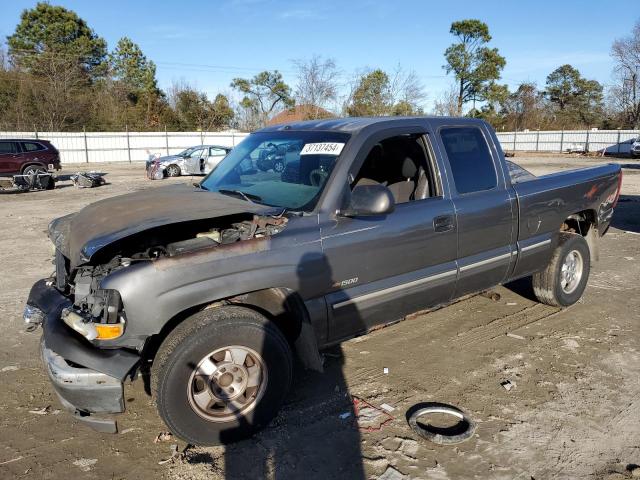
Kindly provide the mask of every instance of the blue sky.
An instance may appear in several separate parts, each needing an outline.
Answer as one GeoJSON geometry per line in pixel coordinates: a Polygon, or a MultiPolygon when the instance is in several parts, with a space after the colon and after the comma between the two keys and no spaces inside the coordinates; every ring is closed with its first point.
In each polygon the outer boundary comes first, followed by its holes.
{"type": "MultiPolygon", "coordinates": [[[[264,69],[280,69],[291,84],[295,81],[291,60],[317,54],[335,59],[346,80],[357,70],[367,67],[380,67],[390,71],[399,63],[406,69],[415,71],[425,87],[428,107],[452,82],[442,69],[444,49],[454,40],[448,31],[452,21],[467,18],[477,18],[487,23],[493,38],[491,45],[498,48],[507,61],[502,80],[513,87],[523,81],[533,81],[542,86],[548,73],[561,64],[572,63],[587,77],[606,83],[610,82],[612,66],[609,50],[613,40],[629,33],[633,25],[640,17],[636,0],[618,0],[614,2],[565,0],[561,1],[438,1],[304,0],[287,2],[278,0],[156,1],[149,0],[96,2],[87,0],[59,0],[51,3],[64,6],[77,12],[112,48],[121,36],[128,36],[138,43],[149,58],[156,62],[161,87],[166,88],[174,81],[185,80],[212,95],[230,92],[229,83],[236,76],[250,76],[264,69]]],[[[36,1],[1,0],[0,33],[3,39],[12,33],[23,9],[33,7],[36,1]]]]}

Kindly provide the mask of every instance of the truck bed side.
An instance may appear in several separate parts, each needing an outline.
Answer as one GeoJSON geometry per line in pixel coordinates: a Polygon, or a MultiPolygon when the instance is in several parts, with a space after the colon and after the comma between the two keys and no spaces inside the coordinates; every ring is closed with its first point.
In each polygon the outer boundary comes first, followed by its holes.
{"type": "Polygon", "coordinates": [[[605,233],[610,223],[618,193],[621,174],[619,165],[610,164],[591,168],[573,170],[541,176],[512,185],[517,199],[519,216],[518,229],[518,260],[511,278],[520,277],[539,269],[548,263],[557,241],[558,235],[565,220],[574,215],[579,214],[597,228],[599,236],[605,233]]]}

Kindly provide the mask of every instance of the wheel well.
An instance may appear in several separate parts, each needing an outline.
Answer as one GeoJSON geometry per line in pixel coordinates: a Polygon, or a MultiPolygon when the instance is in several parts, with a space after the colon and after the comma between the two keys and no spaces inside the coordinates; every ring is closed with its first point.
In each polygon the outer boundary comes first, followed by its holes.
{"type": "Polygon", "coordinates": [[[308,322],[308,313],[302,299],[293,291],[282,288],[270,288],[251,292],[192,307],[177,314],[166,323],[160,332],[149,338],[145,345],[143,355],[146,359],[152,359],[164,340],[178,324],[197,312],[209,308],[217,308],[227,305],[234,305],[249,308],[260,313],[273,322],[282,332],[289,343],[293,346],[301,335],[303,322],[308,322]]]}
{"type": "Polygon", "coordinates": [[[600,236],[597,227],[596,212],[593,210],[585,210],[568,216],[561,225],[560,231],[577,234],[583,236],[587,242],[590,252],[592,261],[597,261],[599,258],[599,238],[600,236]]]}
{"type": "Polygon", "coordinates": [[[560,230],[571,233],[576,233],[586,237],[591,229],[597,226],[595,210],[586,210],[584,211],[578,212],[571,215],[566,218],[561,226],[560,230]]]}

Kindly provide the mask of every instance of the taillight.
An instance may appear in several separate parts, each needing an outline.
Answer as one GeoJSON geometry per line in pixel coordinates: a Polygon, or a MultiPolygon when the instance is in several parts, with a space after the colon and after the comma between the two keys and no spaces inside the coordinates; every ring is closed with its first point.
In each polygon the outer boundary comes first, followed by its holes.
{"type": "Polygon", "coordinates": [[[612,209],[616,207],[620,196],[622,184],[623,174],[623,172],[621,168],[618,181],[618,185],[616,194],[615,199],[612,205],[612,209]]]}

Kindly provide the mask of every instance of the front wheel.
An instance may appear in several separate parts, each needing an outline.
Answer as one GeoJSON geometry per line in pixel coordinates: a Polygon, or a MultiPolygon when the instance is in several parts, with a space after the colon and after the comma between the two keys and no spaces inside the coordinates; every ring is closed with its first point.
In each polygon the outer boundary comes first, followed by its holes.
{"type": "Polygon", "coordinates": [[[587,242],[581,235],[562,232],[559,237],[559,241],[550,262],[545,269],[533,275],[533,286],[534,292],[539,301],[549,305],[563,307],[569,306],[577,302],[581,297],[586,287],[590,271],[590,252],[587,242]]]}
{"type": "Polygon", "coordinates": [[[276,173],[281,173],[283,172],[285,168],[285,164],[283,160],[276,160],[273,168],[276,173]]]}
{"type": "Polygon", "coordinates": [[[166,169],[166,172],[168,177],[175,177],[180,176],[181,172],[180,167],[176,165],[172,164],[173,165],[169,165],[166,169]]]}
{"type": "Polygon", "coordinates": [[[290,347],[280,330],[263,316],[247,308],[232,306],[205,310],[195,314],[181,324],[165,339],[154,361],[152,373],[152,385],[159,414],[173,433],[187,442],[198,445],[213,445],[235,441],[248,437],[268,424],[277,413],[289,389],[292,379],[292,357],[290,347]]]}

